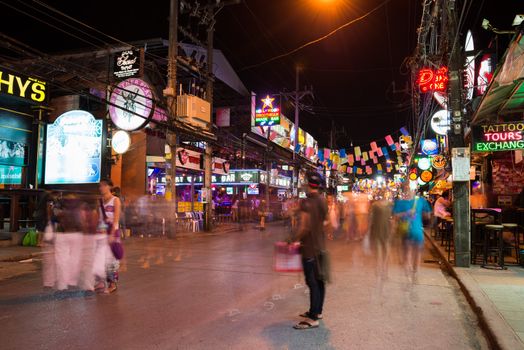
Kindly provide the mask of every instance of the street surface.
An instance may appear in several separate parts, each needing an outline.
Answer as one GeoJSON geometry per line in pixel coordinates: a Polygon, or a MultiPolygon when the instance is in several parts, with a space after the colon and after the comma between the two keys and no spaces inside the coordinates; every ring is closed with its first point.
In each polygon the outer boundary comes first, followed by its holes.
{"type": "Polygon", "coordinates": [[[271,224],[266,231],[250,230],[174,240],[146,238],[126,240],[126,258],[122,265],[119,289],[115,294],[86,296],[80,291],[57,295],[42,289],[40,272],[0,281],[1,349],[488,349],[487,343],[477,325],[476,319],[453,279],[445,276],[432,256],[426,250],[418,281],[413,285],[409,283],[399,263],[398,253],[390,259],[389,279],[380,288],[374,266],[374,257],[365,255],[360,242],[347,242],[341,237],[329,243],[334,281],[328,285],[324,315],[320,328],[307,330],[293,330],[292,325],[301,319],[296,315],[308,309],[308,296],[302,275],[297,273],[277,273],[272,271],[273,243],[285,236],[280,224],[271,224]]]}

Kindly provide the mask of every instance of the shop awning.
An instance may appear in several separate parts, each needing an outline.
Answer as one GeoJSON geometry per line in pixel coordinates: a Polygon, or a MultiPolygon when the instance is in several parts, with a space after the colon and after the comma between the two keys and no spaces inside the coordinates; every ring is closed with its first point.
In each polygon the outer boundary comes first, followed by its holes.
{"type": "Polygon", "coordinates": [[[494,75],[493,79],[488,88],[472,118],[472,125],[477,125],[491,121],[499,121],[514,114],[524,112],[524,28],[522,25],[516,33],[494,75]]]}

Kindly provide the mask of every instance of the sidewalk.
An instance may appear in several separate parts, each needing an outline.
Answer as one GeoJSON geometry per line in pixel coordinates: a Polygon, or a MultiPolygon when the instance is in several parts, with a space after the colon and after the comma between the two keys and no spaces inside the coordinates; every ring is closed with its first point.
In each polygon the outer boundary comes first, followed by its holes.
{"type": "Polygon", "coordinates": [[[524,305],[522,301],[524,297],[524,269],[519,266],[508,266],[508,270],[494,270],[482,268],[478,265],[473,265],[469,268],[458,268],[447,262],[447,252],[433,238],[427,231],[425,235],[440,256],[442,262],[453,276],[457,279],[466,297],[478,316],[482,327],[495,348],[512,350],[524,349],[524,305]]]}

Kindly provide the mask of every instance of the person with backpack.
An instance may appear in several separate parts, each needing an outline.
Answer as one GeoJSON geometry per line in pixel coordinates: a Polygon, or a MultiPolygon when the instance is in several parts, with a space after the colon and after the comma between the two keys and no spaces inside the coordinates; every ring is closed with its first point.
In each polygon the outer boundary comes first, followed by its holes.
{"type": "Polygon", "coordinates": [[[328,279],[326,245],[325,241],[324,224],[328,211],[326,201],[319,191],[322,183],[322,177],[316,172],[311,171],[306,174],[309,190],[308,197],[300,203],[299,210],[299,225],[297,233],[297,238],[301,244],[301,251],[304,275],[306,283],[310,291],[310,306],[309,310],[299,316],[305,319],[296,324],[293,328],[301,330],[319,327],[319,319],[322,319],[322,314],[325,295],[325,284],[328,279]]]}

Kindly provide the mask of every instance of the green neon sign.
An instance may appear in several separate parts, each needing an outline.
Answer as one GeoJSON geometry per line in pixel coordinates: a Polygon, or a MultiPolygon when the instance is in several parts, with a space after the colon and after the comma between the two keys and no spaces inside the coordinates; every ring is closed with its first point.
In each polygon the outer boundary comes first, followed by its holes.
{"type": "Polygon", "coordinates": [[[524,122],[521,121],[517,122],[501,123],[472,126],[472,152],[486,152],[501,151],[520,150],[524,149],[524,122]]]}

